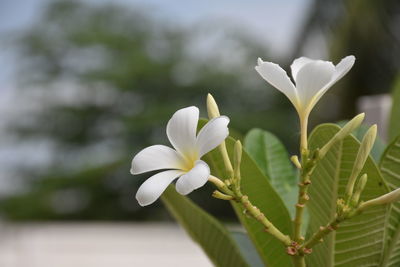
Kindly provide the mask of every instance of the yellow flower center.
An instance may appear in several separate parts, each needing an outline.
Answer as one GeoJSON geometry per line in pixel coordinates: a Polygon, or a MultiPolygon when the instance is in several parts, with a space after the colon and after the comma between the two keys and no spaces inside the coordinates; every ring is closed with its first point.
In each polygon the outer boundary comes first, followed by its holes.
{"type": "Polygon", "coordinates": [[[197,151],[191,150],[193,151],[188,151],[184,153],[183,157],[183,161],[181,165],[182,166],[182,170],[187,172],[191,170],[195,165],[196,161],[199,160],[199,154],[197,151]]]}

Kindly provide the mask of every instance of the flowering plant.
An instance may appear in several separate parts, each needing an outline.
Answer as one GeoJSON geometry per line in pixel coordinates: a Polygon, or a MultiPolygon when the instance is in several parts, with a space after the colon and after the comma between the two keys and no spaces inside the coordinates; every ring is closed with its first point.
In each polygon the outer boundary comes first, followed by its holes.
{"type": "Polygon", "coordinates": [[[229,117],[221,116],[217,103],[210,94],[207,98],[208,120],[199,120],[199,110],[195,106],[178,110],[169,121],[166,130],[168,138],[175,149],[160,145],[151,146],[142,150],[133,158],[131,173],[135,174],[164,169],[146,180],[138,190],[136,197],[140,205],[145,206],[151,204],[161,196],[165,205],[191,236],[204,250],[216,266],[398,266],[400,246],[400,203],[400,151],[400,136],[385,149],[378,166],[370,155],[377,135],[377,125],[367,128],[362,123],[365,114],[359,114],[341,127],[334,124],[324,124],[317,126],[308,137],[308,119],[312,109],[329,88],[351,69],[355,61],[354,56],[347,56],[335,66],[330,62],[305,58],[296,59],[290,67],[294,84],[283,69],[276,64],[259,59],[255,69],[265,80],[287,96],[298,112],[300,124],[300,148],[298,154],[290,157],[278,139],[268,132],[259,129],[251,130],[244,139],[244,149],[241,142],[228,136],[229,117]],[[232,232],[185,196],[208,182],[216,186],[212,196],[231,203],[245,231],[241,232],[232,232]],[[365,132],[360,142],[356,137],[365,132]],[[177,178],[175,189],[170,184],[177,178]]]}

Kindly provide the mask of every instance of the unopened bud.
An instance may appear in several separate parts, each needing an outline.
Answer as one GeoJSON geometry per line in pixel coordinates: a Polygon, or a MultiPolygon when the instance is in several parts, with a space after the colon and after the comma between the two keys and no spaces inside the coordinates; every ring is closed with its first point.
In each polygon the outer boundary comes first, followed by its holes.
{"type": "Polygon", "coordinates": [[[240,177],[240,168],[242,153],[242,146],[240,141],[238,140],[237,140],[234,147],[234,175],[235,179],[239,179],[240,177]]]}
{"type": "Polygon", "coordinates": [[[361,194],[364,189],[367,182],[368,177],[367,174],[363,174],[359,179],[356,186],[355,191],[352,197],[351,202],[352,205],[355,206],[358,204],[360,197],[361,194]]]}
{"type": "Polygon", "coordinates": [[[208,115],[209,119],[215,118],[220,116],[220,114],[218,106],[215,100],[211,94],[208,94],[207,97],[207,107],[208,115]]]}
{"type": "Polygon", "coordinates": [[[319,154],[320,158],[323,158],[332,146],[338,142],[341,141],[349,135],[362,124],[363,121],[366,113],[362,113],[356,116],[351,120],[333,136],[333,138],[321,148],[319,154]]]}
{"type": "Polygon", "coordinates": [[[212,194],[213,197],[216,198],[224,200],[232,200],[235,199],[231,196],[224,194],[217,190],[215,190],[212,194]]]}
{"type": "Polygon", "coordinates": [[[376,123],[375,125],[371,126],[364,136],[361,142],[353,167],[346,189],[345,196],[346,196],[346,200],[350,200],[349,199],[353,193],[354,186],[356,179],[364,166],[365,163],[369,155],[373,145],[374,144],[377,132],[377,128],[376,123]]]}
{"type": "Polygon", "coordinates": [[[341,214],[340,214],[339,218],[349,218],[350,216],[350,215],[354,209],[348,205],[345,205],[343,209],[341,214]]]}
{"type": "Polygon", "coordinates": [[[337,201],[337,205],[336,210],[337,214],[342,214],[343,210],[345,206],[345,201],[342,199],[338,199],[337,201]]]}
{"type": "Polygon", "coordinates": [[[302,167],[299,160],[297,155],[292,155],[290,159],[292,162],[296,167],[296,168],[301,169],[302,167]]]}
{"type": "Polygon", "coordinates": [[[387,204],[399,201],[400,199],[400,188],[393,190],[393,191],[374,199],[364,202],[360,205],[359,210],[362,211],[370,207],[374,206],[387,204]]]}
{"type": "Polygon", "coordinates": [[[208,177],[208,181],[212,183],[218,188],[220,189],[225,188],[225,183],[221,180],[218,178],[214,176],[211,175],[208,177]]]}

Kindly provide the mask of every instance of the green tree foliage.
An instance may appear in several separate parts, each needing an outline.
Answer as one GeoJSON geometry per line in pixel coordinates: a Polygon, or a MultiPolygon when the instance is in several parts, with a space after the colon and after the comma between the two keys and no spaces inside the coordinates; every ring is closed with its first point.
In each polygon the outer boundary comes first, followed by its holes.
{"type": "MultiPolygon", "coordinates": [[[[145,9],[136,9],[113,5],[84,4],[78,1],[56,1],[50,3],[38,22],[34,24],[15,41],[15,48],[19,55],[18,65],[19,69],[18,79],[21,95],[32,94],[38,99],[40,108],[24,115],[24,120],[14,121],[12,127],[13,132],[24,141],[46,140],[52,144],[53,151],[50,166],[40,169],[23,169],[24,182],[30,181],[24,194],[4,199],[1,206],[5,216],[14,219],[103,219],[102,212],[95,212],[94,206],[112,206],[106,219],[146,218],[157,205],[141,210],[134,199],[135,190],[150,174],[135,178],[129,174],[129,162],[134,154],[148,145],[159,143],[167,144],[165,133],[166,122],[177,109],[190,105],[205,106],[206,93],[211,92],[218,100],[223,111],[232,118],[231,125],[241,133],[256,125],[268,129],[280,129],[281,133],[287,133],[287,120],[294,120],[293,113],[280,112],[289,105],[288,101],[270,108],[276,102],[267,95],[274,90],[265,90],[265,85],[251,67],[258,56],[267,54],[264,49],[250,38],[229,27],[220,26],[220,44],[205,52],[195,48],[196,42],[201,36],[215,33],[217,27],[205,25],[189,31],[151,16],[145,9]],[[47,200],[67,185],[76,188],[84,188],[87,204],[79,210],[59,213],[47,200]],[[87,176],[85,171],[105,167],[111,163],[119,164],[93,180],[87,176]],[[29,200],[31,211],[24,214],[29,200]],[[272,116],[265,117],[266,112],[272,116]]],[[[213,210],[227,216],[225,206],[212,205],[213,210]]],[[[198,197],[204,203],[204,198],[198,197]]]]}

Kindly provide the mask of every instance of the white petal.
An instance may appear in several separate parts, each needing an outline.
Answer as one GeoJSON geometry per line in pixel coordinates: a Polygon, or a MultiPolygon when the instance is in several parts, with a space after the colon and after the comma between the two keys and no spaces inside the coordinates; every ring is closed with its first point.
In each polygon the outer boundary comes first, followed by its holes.
{"type": "Polygon", "coordinates": [[[332,83],[334,83],[340,79],[351,69],[355,62],[355,57],[351,55],[344,58],[336,65],[335,70],[336,70],[333,80],[332,78],[332,83]]]}
{"type": "Polygon", "coordinates": [[[294,81],[296,81],[296,77],[298,72],[304,65],[313,61],[315,61],[311,59],[306,57],[301,57],[294,60],[290,67],[291,67],[291,71],[292,75],[294,81]]]}
{"type": "Polygon", "coordinates": [[[203,186],[207,181],[210,174],[210,170],[208,165],[203,161],[199,160],[200,161],[197,161],[194,167],[187,173],[181,176],[176,183],[176,191],[183,195],[187,195],[188,194],[194,190],[203,186]]]}
{"type": "Polygon", "coordinates": [[[351,69],[355,62],[355,57],[351,55],[344,58],[335,66],[335,72],[332,77],[328,84],[325,85],[323,89],[318,92],[315,98],[312,102],[310,106],[313,107],[326,92],[326,91],[345,75],[351,69]]]}
{"type": "Polygon", "coordinates": [[[142,150],[133,158],[131,168],[131,174],[138,174],[155,170],[166,169],[183,169],[183,160],[181,156],[177,152],[171,148],[163,145],[153,145],[142,150]]]}
{"type": "Polygon", "coordinates": [[[136,194],[136,198],[141,206],[145,206],[151,204],[158,199],[165,190],[170,183],[179,176],[183,174],[184,172],[176,170],[167,170],[169,171],[164,171],[156,174],[147,179],[139,188],[136,194]]]}
{"type": "Polygon", "coordinates": [[[335,72],[335,66],[330,62],[318,60],[319,61],[313,61],[306,64],[301,68],[297,74],[296,81],[296,85],[301,103],[302,103],[303,108],[308,106],[313,97],[329,83],[333,76],[335,72]]]}
{"type": "Polygon", "coordinates": [[[201,157],[219,145],[227,138],[229,134],[229,130],[227,126],[229,123],[229,118],[225,116],[220,116],[209,121],[200,131],[197,137],[196,145],[198,149],[199,153],[199,157],[201,157]]]}
{"type": "Polygon", "coordinates": [[[287,75],[287,73],[278,65],[271,62],[263,62],[260,58],[258,61],[258,66],[255,67],[256,71],[269,83],[287,96],[296,108],[298,104],[298,98],[295,86],[293,84],[287,75]]]}
{"type": "Polygon", "coordinates": [[[350,69],[351,69],[355,62],[355,57],[353,56],[348,56],[344,58],[335,66],[335,72],[330,82],[325,86],[323,90],[327,90],[328,89],[335,83],[339,80],[346,74],[347,74],[350,69]]]}
{"type": "Polygon", "coordinates": [[[192,106],[185,108],[181,109],[174,113],[174,114],[167,124],[167,135],[169,140],[175,149],[183,155],[188,153],[192,153],[192,149],[195,147],[196,137],[196,133],[199,116],[199,108],[192,106]]]}

